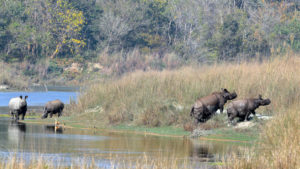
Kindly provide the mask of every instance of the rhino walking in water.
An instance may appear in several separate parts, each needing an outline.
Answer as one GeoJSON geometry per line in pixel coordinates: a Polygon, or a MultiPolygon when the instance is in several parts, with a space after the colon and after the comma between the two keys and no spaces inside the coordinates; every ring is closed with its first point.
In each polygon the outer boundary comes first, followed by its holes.
{"type": "Polygon", "coordinates": [[[253,98],[243,99],[230,102],[227,109],[227,113],[229,120],[229,121],[231,124],[235,117],[239,118],[239,121],[242,121],[249,120],[249,115],[252,113],[254,115],[256,114],[255,110],[260,106],[265,106],[270,104],[271,103],[270,99],[263,99],[261,95],[259,95],[258,98],[253,98]]]}
{"type": "Polygon", "coordinates": [[[217,110],[220,109],[220,112],[223,113],[223,109],[226,102],[229,100],[235,99],[237,96],[238,95],[234,92],[230,93],[227,89],[221,89],[221,92],[215,92],[209,95],[198,99],[192,108],[190,114],[191,117],[194,117],[197,121],[198,122],[204,122],[208,120],[212,115],[214,115],[217,110]]]}
{"type": "Polygon", "coordinates": [[[58,116],[59,117],[60,117],[64,108],[64,103],[57,99],[57,100],[50,101],[46,103],[44,110],[44,115],[43,113],[42,119],[47,118],[48,116],[48,114],[50,114],[50,118],[52,118],[53,114],[56,114],[57,112],[58,116]]]}
{"type": "Polygon", "coordinates": [[[8,107],[9,105],[9,110],[12,117],[12,119],[19,120],[19,115],[22,115],[22,120],[24,120],[25,114],[26,116],[27,108],[27,103],[26,99],[29,97],[27,96],[26,95],[24,99],[21,95],[20,97],[18,97],[10,99],[9,103],[8,107]]]}

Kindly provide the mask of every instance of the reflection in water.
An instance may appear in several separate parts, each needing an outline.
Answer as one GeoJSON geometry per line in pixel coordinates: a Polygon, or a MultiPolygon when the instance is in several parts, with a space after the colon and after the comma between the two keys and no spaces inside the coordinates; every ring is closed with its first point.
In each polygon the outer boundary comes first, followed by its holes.
{"type": "Polygon", "coordinates": [[[205,142],[195,139],[192,140],[193,147],[190,153],[194,160],[198,160],[204,162],[211,162],[215,161],[218,155],[218,153],[222,152],[222,145],[221,147],[216,144],[212,144],[207,142],[205,142]]]}
{"type": "Polygon", "coordinates": [[[12,128],[15,128],[19,130],[20,132],[25,133],[26,131],[26,124],[24,123],[13,120],[12,120],[10,124],[11,129],[12,128]]]}
{"type": "Polygon", "coordinates": [[[24,123],[13,120],[12,120],[8,126],[8,132],[7,130],[8,137],[8,141],[15,146],[19,147],[25,142],[26,132],[26,124],[24,123]]]}
{"type": "Polygon", "coordinates": [[[44,127],[46,132],[52,133],[56,133],[61,134],[63,133],[63,128],[62,127],[58,127],[54,125],[45,125],[44,127]]]}
{"type": "Polygon", "coordinates": [[[191,151],[190,150],[190,155],[193,159],[194,160],[202,162],[211,162],[222,161],[223,158],[228,154],[235,153],[238,155],[245,154],[247,149],[248,151],[249,145],[246,143],[240,143],[238,144],[230,142],[210,141],[205,141],[198,139],[191,139],[191,141],[193,145],[191,151]]]}
{"type": "Polygon", "coordinates": [[[132,160],[146,156],[153,159],[165,157],[187,160],[198,163],[207,162],[219,161],[223,155],[238,149],[238,146],[231,144],[225,144],[221,142],[207,142],[197,139],[161,137],[128,133],[117,133],[97,130],[96,132],[92,130],[68,129],[63,129],[55,131],[55,125],[47,125],[27,124],[0,118],[0,144],[2,149],[0,149],[0,156],[5,153],[9,152],[13,152],[30,154],[40,154],[49,157],[59,157],[62,159],[75,159],[85,157],[91,157],[99,160],[108,159],[112,157],[116,157],[121,160],[132,160]]]}

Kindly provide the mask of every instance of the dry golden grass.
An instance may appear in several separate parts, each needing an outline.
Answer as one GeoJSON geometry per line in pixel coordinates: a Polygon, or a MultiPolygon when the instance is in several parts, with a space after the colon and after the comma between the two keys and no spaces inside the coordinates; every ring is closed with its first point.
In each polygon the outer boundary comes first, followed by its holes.
{"type": "Polygon", "coordinates": [[[126,75],[120,79],[100,82],[94,85],[86,92],[80,96],[77,105],[72,105],[71,112],[79,118],[90,122],[95,121],[108,124],[128,123],[138,125],[156,126],[165,125],[182,125],[190,121],[189,115],[190,109],[197,98],[207,95],[222,88],[226,88],[230,91],[234,90],[238,93],[238,98],[251,97],[256,97],[260,93],[264,97],[270,98],[272,102],[270,106],[259,108],[257,112],[271,115],[276,113],[283,112],[290,106],[298,102],[300,95],[300,90],[299,86],[300,82],[300,58],[294,56],[292,57],[275,58],[261,63],[255,62],[236,64],[227,63],[196,67],[186,67],[179,70],[169,71],[170,70],[161,71],[137,72],[126,75]],[[92,113],[86,110],[95,108],[97,106],[101,106],[101,111],[96,111],[92,113]]]}
{"type": "MultiPolygon", "coordinates": [[[[39,157],[35,160],[30,161],[25,163],[25,161],[21,159],[16,158],[16,156],[13,156],[7,160],[2,160],[0,163],[0,168],[3,169],[53,169],[51,168],[60,169],[105,169],[124,169],[131,168],[144,169],[148,168],[155,169],[183,169],[194,168],[192,163],[187,160],[183,160],[177,159],[173,157],[163,157],[156,159],[152,159],[145,155],[138,159],[122,160],[117,157],[112,157],[106,165],[97,166],[95,160],[87,160],[83,158],[79,160],[80,159],[73,159],[72,165],[65,165],[60,161],[46,160],[41,157],[39,157]]],[[[202,167],[205,168],[207,167],[202,167]]]]}
{"type": "Polygon", "coordinates": [[[291,169],[300,169],[300,110],[297,105],[292,107],[280,114],[277,114],[275,118],[266,125],[261,134],[261,140],[258,146],[244,158],[239,158],[235,155],[226,162],[226,166],[221,167],[223,168],[230,169],[291,169]]]}
{"type": "Polygon", "coordinates": [[[25,79],[24,76],[21,71],[16,68],[15,66],[9,65],[6,63],[0,62],[0,85],[7,85],[11,88],[23,89],[27,87],[28,87],[28,83],[25,79]]]}

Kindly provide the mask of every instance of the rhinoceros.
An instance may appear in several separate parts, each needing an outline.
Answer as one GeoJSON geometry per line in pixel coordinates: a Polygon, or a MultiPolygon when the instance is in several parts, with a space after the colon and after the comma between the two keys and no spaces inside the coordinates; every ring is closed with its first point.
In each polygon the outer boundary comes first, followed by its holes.
{"type": "Polygon", "coordinates": [[[44,110],[44,115],[43,113],[42,119],[47,118],[48,116],[48,114],[50,114],[50,118],[52,118],[53,114],[56,114],[57,112],[58,116],[59,117],[60,117],[64,108],[64,103],[57,99],[57,100],[50,101],[46,103],[44,110]]]}
{"type": "Polygon", "coordinates": [[[25,114],[26,116],[27,108],[27,103],[26,98],[27,100],[28,96],[25,96],[24,99],[21,95],[20,97],[17,97],[10,99],[9,104],[8,103],[10,113],[12,117],[12,119],[19,120],[19,115],[22,115],[22,120],[24,120],[25,114]]]}
{"type": "Polygon", "coordinates": [[[229,120],[229,124],[230,122],[231,124],[235,117],[239,118],[239,121],[242,121],[249,120],[249,115],[252,113],[254,115],[256,114],[255,110],[260,106],[265,106],[270,104],[271,103],[270,99],[263,99],[261,95],[259,95],[258,98],[251,98],[236,100],[228,104],[227,113],[229,120]]]}
{"type": "Polygon", "coordinates": [[[190,116],[195,118],[197,121],[198,122],[205,122],[213,115],[214,115],[217,110],[220,109],[220,112],[223,113],[223,109],[226,102],[229,100],[235,99],[237,96],[236,92],[234,92],[230,93],[227,89],[223,89],[222,87],[221,92],[213,92],[213,93],[209,95],[198,99],[191,109],[190,116]]]}

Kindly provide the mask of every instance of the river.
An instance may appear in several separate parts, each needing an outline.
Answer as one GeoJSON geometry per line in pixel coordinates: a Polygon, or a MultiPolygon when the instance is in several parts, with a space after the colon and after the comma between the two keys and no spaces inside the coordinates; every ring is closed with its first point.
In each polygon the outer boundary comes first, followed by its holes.
{"type": "MultiPolygon", "coordinates": [[[[68,128],[55,131],[53,126],[49,125],[33,124],[13,121],[8,118],[2,117],[0,120],[0,157],[7,159],[14,155],[29,161],[33,158],[40,157],[46,158],[47,160],[60,161],[59,165],[64,165],[69,166],[74,163],[74,159],[84,159],[88,161],[93,159],[97,166],[110,168],[111,162],[109,158],[116,157],[125,161],[129,161],[147,156],[149,158],[156,158],[169,156],[178,159],[193,162],[195,166],[206,165],[212,162],[218,162],[227,154],[245,147],[244,145],[227,142],[205,141],[198,139],[155,136],[129,133],[120,133],[97,130],[71,129],[68,128]]],[[[56,99],[60,99],[67,105],[71,100],[75,100],[78,95],[78,90],[67,90],[63,91],[56,89],[56,90],[24,92],[0,92],[0,113],[7,113],[7,105],[11,97],[16,97],[20,95],[28,95],[29,112],[35,106],[41,107],[48,101],[56,99]]]]}

